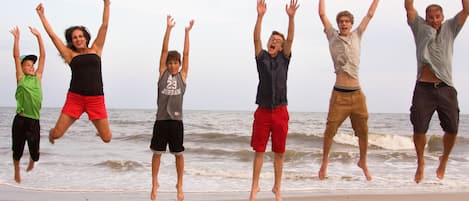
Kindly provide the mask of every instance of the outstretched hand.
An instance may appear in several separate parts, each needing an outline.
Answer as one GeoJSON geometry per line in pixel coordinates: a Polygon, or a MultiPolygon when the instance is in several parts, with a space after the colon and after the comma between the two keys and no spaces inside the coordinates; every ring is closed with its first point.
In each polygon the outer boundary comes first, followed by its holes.
{"type": "Polygon", "coordinates": [[[40,15],[44,15],[44,8],[42,3],[40,3],[36,8],[36,12],[40,15]]]}
{"type": "Polygon", "coordinates": [[[175,19],[170,16],[172,15],[167,15],[167,28],[173,28],[175,26],[176,22],[173,20],[175,19]]]}
{"type": "Polygon", "coordinates": [[[264,15],[266,13],[267,7],[265,1],[266,0],[258,0],[257,3],[257,9],[258,15],[264,15]]]}
{"type": "Polygon", "coordinates": [[[193,26],[195,21],[192,19],[191,21],[190,19],[189,25],[185,27],[185,31],[188,32],[192,29],[193,26]]]}
{"type": "Polygon", "coordinates": [[[286,11],[288,15],[288,16],[293,17],[296,13],[296,12],[299,7],[298,1],[296,0],[290,0],[290,5],[287,4],[286,7],[286,11]]]}
{"type": "Polygon", "coordinates": [[[40,32],[36,29],[30,26],[29,27],[29,28],[32,34],[36,36],[37,37],[39,37],[40,36],[40,32]]]}
{"type": "Polygon", "coordinates": [[[15,38],[19,38],[20,34],[20,32],[18,26],[15,26],[11,31],[10,29],[10,33],[12,33],[15,38]]]}

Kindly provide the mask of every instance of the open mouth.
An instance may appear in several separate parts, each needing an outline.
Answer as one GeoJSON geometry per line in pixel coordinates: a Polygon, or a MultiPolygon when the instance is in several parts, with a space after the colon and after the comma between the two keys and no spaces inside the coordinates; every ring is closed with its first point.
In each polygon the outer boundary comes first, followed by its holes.
{"type": "Polygon", "coordinates": [[[272,45],[269,47],[271,50],[275,50],[275,47],[276,46],[272,45]]]}

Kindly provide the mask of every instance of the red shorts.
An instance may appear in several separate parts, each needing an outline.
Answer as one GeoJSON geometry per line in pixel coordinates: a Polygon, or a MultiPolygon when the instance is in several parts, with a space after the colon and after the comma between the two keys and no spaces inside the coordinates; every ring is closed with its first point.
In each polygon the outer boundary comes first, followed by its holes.
{"type": "Polygon", "coordinates": [[[266,148],[270,136],[271,134],[272,147],[272,151],[276,153],[285,153],[285,148],[286,140],[288,132],[288,127],[289,115],[286,104],[284,105],[274,108],[276,109],[269,109],[258,107],[254,114],[253,130],[251,140],[251,145],[256,152],[265,152],[266,148]]]}
{"type": "Polygon", "coordinates": [[[62,113],[66,114],[76,119],[80,118],[81,114],[87,112],[89,120],[106,119],[107,117],[107,113],[105,103],[104,96],[85,96],[72,92],[68,92],[66,101],[62,110],[62,113]]]}

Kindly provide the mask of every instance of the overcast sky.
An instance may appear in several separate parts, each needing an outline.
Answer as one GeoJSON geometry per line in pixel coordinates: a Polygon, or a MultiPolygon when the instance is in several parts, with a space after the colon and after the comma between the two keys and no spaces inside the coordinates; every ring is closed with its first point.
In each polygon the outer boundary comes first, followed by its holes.
{"type": "MultiPolygon", "coordinates": [[[[156,108],[157,72],[162,40],[166,25],[166,15],[171,14],[177,20],[171,36],[170,49],[182,51],[184,28],[192,18],[196,21],[191,33],[190,63],[184,105],[184,109],[221,110],[254,110],[258,77],[254,58],[253,29],[257,15],[256,0],[113,0],[111,4],[110,26],[102,57],[105,96],[108,108],[156,108]]],[[[14,94],[16,87],[14,62],[12,56],[13,37],[8,31],[16,25],[20,27],[21,35],[20,46],[21,54],[38,54],[37,41],[27,28],[28,24],[35,27],[42,33],[47,53],[45,70],[43,78],[43,107],[62,107],[70,80],[70,69],[63,61],[44,30],[34,9],[40,1],[44,4],[46,16],[56,33],[62,38],[65,29],[73,25],[84,25],[91,31],[93,41],[101,22],[103,4],[102,0],[10,0],[2,2],[3,8],[0,14],[0,106],[15,106],[14,94]]],[[[416,77],[416,65],[414,40],[405,19],[404,0],[381,0],[375,15],[364,35],[362,43],[360,78],[363,89],[367,97],[369,112],[375,113],[388,112],[408,113],[416,77]]],[[[299,0],[300,7],[295,18],[296,28],[288,80],[289,111],[318,112],[327,112],[329,98],[335,79],[327,41],[317,13],[318,0],[299,0]]],[[[469,53],[469,28],[465,25],[457,38],[454,51],[453,79],[457,89],[461,112],[469,114],[469,67],[467,57],[469,53]]],[[[286,33],[288,20],[285,9],[286,0],[267,0],[267,10],[262,29],[263,47],[273,29],[286,33]]],[[[342,10],[349,10],[354,14],[357,26],[370,6],[372,0],[327,0],[326,11],[329,18],[334,21],[336,13],[342,10]]],[[[440,3],[444,8],[446,18],[452,17],[462,9],[461,0],[415,0],[415,7],[421,15],[429,3],[440,3]]]]}

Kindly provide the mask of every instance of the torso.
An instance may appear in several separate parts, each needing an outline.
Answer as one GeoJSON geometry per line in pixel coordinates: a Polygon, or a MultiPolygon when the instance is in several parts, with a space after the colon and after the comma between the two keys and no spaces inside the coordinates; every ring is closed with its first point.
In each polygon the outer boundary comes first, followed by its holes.
{"type": "Polygon", "coordinates": [[[422,67],[422,71],[419,78],[418,77],[418,81],[425,82],[433,82],[431,83],[441,82],[441,80],[437,78],[433,72],[431,70],[429,65],[427,64],[422,67]]]}
{"type": "Polygon", "coordinates": [[[101,59],[98,55],[93,53],[87,54],[82,54],[74,56],[70,62],[70,66],[72,73],[72,78],[70,83],[70,87],[69,91],[75,93],[86,96],[95,96],[104,95],[103,88],[102,76],[101,65],[101,59]]]}
{"type": "Polygon", "coordinates": [[[347,73],[343,71],[341,72],[336,73],[336,79],[335,86],[353,87],[360,87],[360,83],[359,80],[352,77],[347,73]]]}

